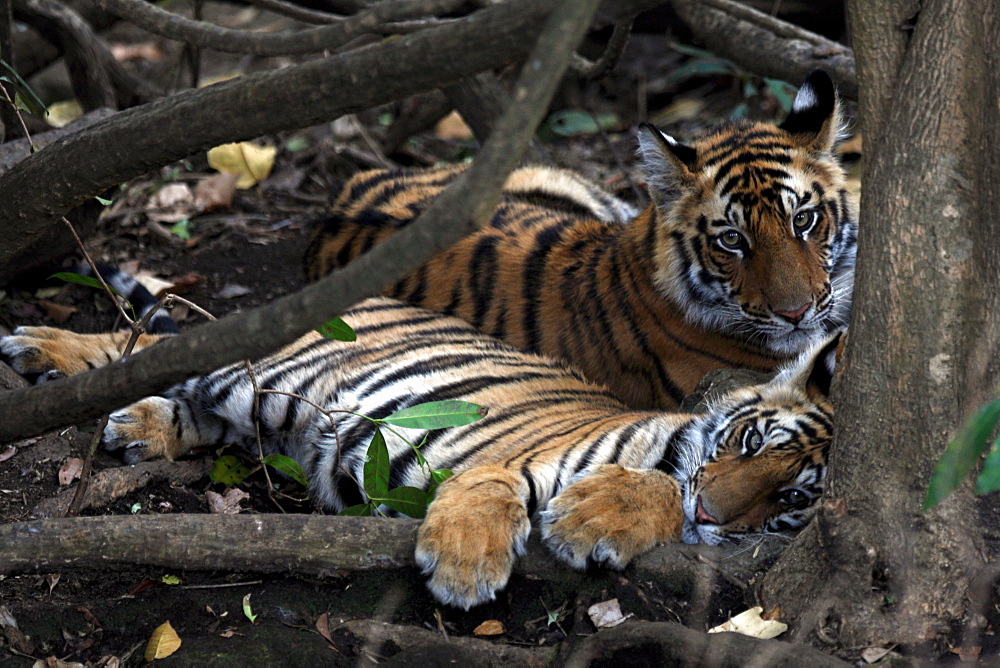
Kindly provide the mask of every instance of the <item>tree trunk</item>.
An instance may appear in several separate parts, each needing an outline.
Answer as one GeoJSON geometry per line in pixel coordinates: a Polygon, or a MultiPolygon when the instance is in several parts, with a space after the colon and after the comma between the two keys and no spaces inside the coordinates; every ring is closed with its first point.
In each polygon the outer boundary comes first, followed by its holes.
{"type": "Polygon", "coordinates": [[[969,610],[970,585],[985,564],[971,484],[966,484],[933,511],[920,511],[932,468],[961,423],[995,394],[1000,378],[1000,173],[996,160],[1000,146],[1000,87],[996,73],[1000,63],[1000,6],[993,0],[931,0],[921,3],[877,3],[856,0],[850,6],[867,158],[862,202],[858,271],[849,341],[836,391],[837,434],[830,459],[827,495],[816,522],[805,531],[764,580],[761,593],[767,607],[779,605],[801,638],[813,631],[846,647],[938,641],[957,624],[967,624],[977,610],[969,610]]]}

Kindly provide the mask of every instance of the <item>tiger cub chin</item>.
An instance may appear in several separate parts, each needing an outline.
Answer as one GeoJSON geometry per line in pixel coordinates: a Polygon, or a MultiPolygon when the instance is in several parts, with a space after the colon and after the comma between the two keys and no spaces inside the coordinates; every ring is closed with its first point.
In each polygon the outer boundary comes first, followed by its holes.
{"type": "MultiPolygon", "coordinates": [[[[783,124],[732,121],[687,146],[645,124],[639,131],[640,157],[652,203],[640,213],[570,171],[535,166],[515,171],[508,180],[503,197],[486,225],[389,288],[386,295],[460,318],[518,348],[565,359],[634,408],[675,408],[707,372],[719,368],[774,369],[846,325],[851,302],[856,242],[855,206],[845,186],[845,173],[832,152],[842,124],[839,100],[829,76],[815,71],[802,85],[783,124]]],[[[422,170],[376,170],[358,174],[344,186],[329,216],[321,221],[304,259],[311,281],[343,265],[414,220],[464,168],[449,166],[422,170]]]]}
{"type": "MultiPolygon", "coordinates": [[[[540,523],[544,540],[558,558],[579,569],[589,560],[621,569],[635,556],[664,541],[717,543],[755,533],[799,529],[809,518],[822,488],[833,413],[828,398],[832,342],[799,360],[767,384],[737,390],[716,401],[705,415],[630,410],[610,392],[561,362],[515,350],[459,321],[381,297],[363,302],[342,316],[357,332],[356,342],[331,341],[312,334],[253,364],[259,388],[277,392],[259,395],[259,430],[266,453],[281,453],[299,462],[311,481],[312,495],[333,512],[367,500],[358,485],[373,432],[370,420],[422,402],[459,399],[489,407],[489,414],[468,426],[431,431],[398,428],[384,431],[391,459],[391,486],[427,487],[427,473],[406,441],[418,444],[431,469],[448,468],[456,473],[439,487],[419,532],[416,557],[439,601],[465,608],[493,599],[508,581],[515,558],[523,552],[532,516],[540,523]],[[346,411],[323,415],[316,407],[346,411]]],[[[113,413],[103,436],[103,447],[123,453],[127,461],[181,456],[195,446],[240,443],[256,454],[252,385],[243,364],[235,364],[186,382],[113,413]]],[[[24,327],[0,341],[0,349],[18,372],[70,374],[117,359],[115,335],[81,335],[51,328],[24,327]]],[[[156,342],[150,335],[140,345],[156,342]]]]}

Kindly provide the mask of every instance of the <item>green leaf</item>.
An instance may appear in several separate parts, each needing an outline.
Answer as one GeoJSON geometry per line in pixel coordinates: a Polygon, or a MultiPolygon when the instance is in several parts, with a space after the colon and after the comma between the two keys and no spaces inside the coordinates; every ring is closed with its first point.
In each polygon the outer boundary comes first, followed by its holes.
{"type": "Polygon", "coordinates": [[[367,496],[371,499],[384,497],[388,491],[390,462],[388,451],[384,437],[380,429],[376,426],[372,441],[368,448],[363,471],[363,487],[367,496]]]}
{"type": "Polygon", "coordinates": [[[596,133],[603,129],[614,127],[620,124],[620,120],[616,114],[608,112],[595,114],[579,109],[564,109],[551,113],[546,122],[546,126],[557,135],[564,137],[571,137],[596,133]]]}
{"type": "Polygon", "coordinates": [[[254,614],[251,609],[250,602],[250,598],[251,594],[246,594],[243,598],[242,602],[242,606],[243,612],[246,617],[251,623],[255,623],[255,621],[258,615],[254,614]]]}
{"type": "Polygon", "coordinates": [[[427,491],[427,503],[429,504],[435,497],[437,489],[441,483],[454,475],[452,471],[448,469],[437,469],[431,471],[431,482],[427,491]]]}
{"type": "Polygon", "coordinates": [[[103,198],[99,196],[95,196],[95,198],[98,202],[104,206],[108,206],[112,204],[112,200],[103,198]]]}
{"type": "Polygon", "coordinates": [[[1000,436],[998,436],[987,455],[981,472],[977,480],[976,489],[976,494],[986,494],[1000,489],[1000,436]]]}
{"type": "Polygon", "coordinates": [[[171,585],[178,585],[181,581],[179,577],[175,575],[165,575],[160,579],[164,584],[171,585]]]}
{"type": "Polygon", "coordinates": [[[958,486],[978,460],[987,446],[988,440],[1000,419],[1000,398],[980,409],[963,427],[954,440],[950,443],[938,462],[931,477],[924,503],[923,509],[928,510],[939,503],[958,486]]]}
{"type": "Polygon", "coordinates": [[[222,484],[227,487],[232,487],[242,482],[250,472],[250,468],[240,460],[236,455],[224,455],[216,460],[213,464],[210,474],[210,480],[214,483],[222,484]]]}
{"type": "Polygon", "coordinates": [[[731,63],[713,58],[708,58],[691,61],[673,70],[664,81],[664,86],[670,86],[694,77],[705,77],[719,75],[734,75],[738,71],[731,63]]]}
{"type": "Polygon", "coordinates": [[[169,228],[169,231],[180,238],[186,241],[191,240],[190,227],[190,222],[187,218],[176,223],[169,228]]]}
{"type": "Polygon", "coordinates": [[[424,403],[399,410],[387,417],[382,421],[396,426],[408,428],[427,429],[437,429],[467,425],[476,421],[487,414],[488,409],[473,403],[457,400],[446,400],[442,401],[424,403]]]}
{"type": "Polygon", "coordinates": [[[291,478],[304,487],[308,488],[308,481],[304,471],[297,461],[289,457],[278,454],[270,454],[263,458],[263,463],[283,473],[291,478]]]}
{"type": "Polygon", "coordinates": [[[427,505],[427,494],[424,490],[408,486],[401,486],[391,490],[378,501],[395,511],[419,520],[425,516],[427,505]]]}
{"type": "MultiPolygon", "coordinates": [[[[98,289],[103,291],[103,286],[97,278],[89,276],[84,276],[80,274],[72,272],[59,272],[49,276],[49,280],[53,278],[67,282],[86,286],[98,289]]],[[[109,287],[113,293],[122,296],[115,288],[109,285],[109,287]]]]}
{"type": "Polygon", "coordinates": [[[357,337],[356,334],[350,326],[339,317],[335,317],[316,328],[316,331],[325,338],[348,342],[355,341],[357,337]]]}
{"type": "Polygon", "coordinates": [[[0,57],[0,66],[15,78],[13,81],[5,76],[0,78],[4,81],[11,83],[22,98],[21,100],[17,100],[17,95],[14,100],[21,103],[24,109],[37,116],[42,117],[48,113],[45,105],[33,90],[15,70],[4,60],[0,57]]]}
{"type": "Polygon", "coordinates": [[[776,79],[764,78],[763,80],[768,90],[779,103],[783,111],[787,112],[791,110],[797,90],[796,88],[787,82],[776,79]]]}
{"type": "Polygon", "coordinates": [[[336,514],[339,516],[368,516],[374,514],[375,506],[371,503],[364,503],[362,504],[358,504],[344,509],[336,514]]]}

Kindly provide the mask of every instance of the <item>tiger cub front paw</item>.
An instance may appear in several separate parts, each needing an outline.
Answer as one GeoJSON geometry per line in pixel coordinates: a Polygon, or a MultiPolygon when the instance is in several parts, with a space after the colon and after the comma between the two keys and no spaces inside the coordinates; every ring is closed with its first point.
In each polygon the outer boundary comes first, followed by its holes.
{"type": "Polygon", "coordinates": [[[588,558],[597,563],[619,569],[624,568],[633,558],[660,543],[680,540],[683,519],[680,486],[671,476],[656,470],[634,470],[615,465],[605,465],[598,468],[590,475],[566,487],[561,494],[551,500],[541,515],[541,529],[543,541],[559,559],[577,569],[585,569],[588,558]]]}
{"type": "Polygon", "coordinates": [[[161,397],[148,397],[125,408],[111,413],[102,438],[102,446],[107,450],[120,451],[124,462],[131,464],[146,460],[159,458],[171,460],[185,453],[190,448],[185,446],[181,437],[184,425],[179,423],[178,405],[174,401],[161,397]]]}
{"type": "Polygon", "coordinates": [[[427,585],[437,599],[444,603],[465,609],[493,599],[507,584],[515,559],[522,554],[530,529],[530,522],[523,500],[526,486],[523,480],[501,469],[479,469],[473,468],[460,474],[442,484],[419,531],[415,557],[424,574],[431,575],[427,585]]]}

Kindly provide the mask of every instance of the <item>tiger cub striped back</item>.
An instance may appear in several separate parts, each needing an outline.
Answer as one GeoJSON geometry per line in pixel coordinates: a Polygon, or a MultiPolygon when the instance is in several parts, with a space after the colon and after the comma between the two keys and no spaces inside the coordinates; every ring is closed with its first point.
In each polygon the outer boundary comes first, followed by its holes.
{"type": "MultiPolygon", "coordinates": [[[[841,122],[839,101],[828,75],[814,72],[801,87],[790,115],[781,126],[746,122],[730,123],[688,147],[646,125],[640,132],[640,147],[652,204],[637,215],[582,178],[566,179],[540,167],[515,171],[489,223],[386,290],[388,295],[460,318],[518,348],[566,359],[634,408],[674,408],[706,372],[725,367],[770,370],[847,324],[856,244],[855,215],[843,172],[832,153],[841,122]]],[[[415,219],[464,167],[453,166],[422,170],[380,170],[361,173],[348,182],[310,244],[305,259],[307,275],[313,280],[343,265],[415,219]]]]}
{"type": "MultiPolygon", "coordinates": [[[[507,582],[515,557],[523,552],[532,515],[539,519],[546,544],[565,562],[581,568],[590,560],[621,568],[636,555],[663,541],[718,543],[756,533],[798,529],[808,520],[823,489],[826,457],[831,435],[831,407],[828,400],[831,343],[766,384],[736,390],[719,399],[702,415],[628,410],[618,399],[565,364],[513,349],[459,321],[383,298],[365,301],[342,316],[357,332],[356,342],[331,341],[312,334],[253,365],[260,390],[256,426],[253,385],[243,363],[228,366],[112,413],[102,439],[105,448],[123,452],[127,461],[183,455],[195,446],[240,443],[257,457],[259,436],[266,453],[278,452],[299,461],[310,480],[314,498],[333,511],[367,500],[359,486],[373,429],[371,420],[423,402],[458,398],[488,407],[488,415],[469,425],[441,430],[395,428],[383,431],[391,458],[389,489],[404,485],[427,488],[428,470],[405,440],[418,445],[430,469],[449,468],[456,474],[440,486],[418,535],[416,560],[431,577],[429,585],[441,602],[466,607],[491,599],[507,582]]],[[[62,372],[115,361],[98,335],[81,335],[50,328],[20,328],[12,337],[0,337],[0,348],[22,373],[62,372]]]]}

